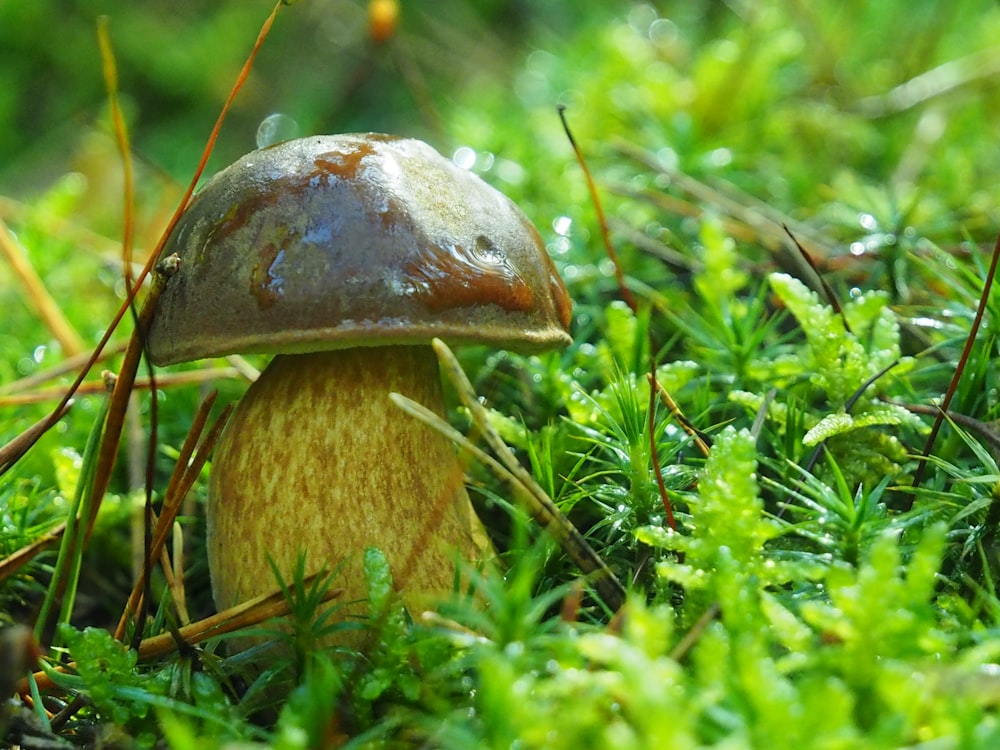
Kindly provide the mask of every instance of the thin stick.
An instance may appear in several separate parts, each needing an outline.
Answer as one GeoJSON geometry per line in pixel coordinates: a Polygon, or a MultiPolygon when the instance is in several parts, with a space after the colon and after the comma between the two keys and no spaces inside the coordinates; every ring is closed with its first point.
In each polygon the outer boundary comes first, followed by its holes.
{"type": "Polygon", "coordinates": [[[963,374],[982,323],[1000,259],[1000,234],[998,234],[976,313],[967,338],[949,386],[939,407],[939,411],[925,445],[916,469],[910,491],[904,501],[902,508],[904,512],[911,509],[915,500],[915,491],[922,482],[929,456],[963,374]]]}
{"type": "MultiPolygon", "coordinates": [[[[155,380],[148,378],[137,378],[133,381],[132,390],[144,390],[155,388],[177,387],[214,381],[221,379],[245,379],[245,374],[235,368],[227,367],[225,368],[209,368],[166,373],[158,375],[155,380]]],[[[14,395],[0,396],[0,407],[24,405],[49,401],[60,398],[65,390],[61,388],[50,388],[14,395]]],[[[81,384],[77,389],[76,395],[94,395],[106,391],[104,379],[87,381],[81,384]]]]}
{"type": "MultiPolygon", "coordinates": [[[[108,16],[101,16],[98,21],[98,38],[111,117],[122,166],[123,180],[122,264],[123,278],[127,295],[133,300],[132,261],[134,234],[134,197],[132,156],[129,138],[118,96],[117,70],[108,30],[109,26],[108,16]]],[[[154,398],[150,403],[150,436],[147,453],[145,491],[145,520],[152,514],[152,480],[155,464],[158,405],[158,400],[154,398]]],[[[134,304],[130,308],[140,342],[145,342],[146,323],[141,323],[134,304]]],[[[145,564],[149,565],[149,543],[148,522],[144,527],[145,564]]],[[[147,364],[151,388],[155,391],[155,370],[147,364]]],[[[126,407],[130,399],[126,397],[126,407]]]]}
{"type": "MultiPolygon", "coordinates": [[[[281,590],[255,598],[179,629],[180,634],[188,644],[196,644],[211,638],[264,622],[271,619],[286,616],[292,608],[281,590]]],[[[146,660],[162,656],[175,650],[177,645],[172,634],[167,633],[145,639],[138,645],[139,660],[146,660]]],[[[324,592],[320,602],[323,603],[342,596],[344,589],[332,588],[324,592]]],[[[304,585],[308,585],[324,571],[320,571],[303,579],[304,585]]]]}
{"type": "Polygon", "coordinates": [[[122,640],[130,614],[134,620],[145,598],[144,594],[145,584],[149,576],[150,561],[160,557],[184,498],[202,470],[232,410],[231,405],[221,413],[199,445],[203,430],[216,397],[214,392],[202,402],[182,447],[164,496],[164,500],[159,517],[154,519],[155,527],[152,532],[148,557],[130,595],[115,632],[116,639],[122,640]]]}
{"type": "Polygon", "coordinates": [[[158,264],[151,289],[137,318],[137,326],[129,340],[118,375],[115,381],[105,425],[104,435],[100,447],[93,485],[91,513],[89,518],[85,519],[86,529],[85,540],[89,539],[102,501],[110,482],[124,424],[125,415],[136,374],[143,352],[143,337],[141,332],[149,325],[159,296],[169,277],[178,269],[178,261],[158,264]]]}
{"type": "MultiPolygon", "coordinates": [[[[186,626],[179,628],[177,632],[185,644],[192,645],[241,629],[290,614],[291,606],[281,590],[277,590],[248,601],[186,626]]],[[[177,650],[179,645],[173,633],[165,633],[145,639],[139,645],[137,651],[140,660],[150,660],[164,656],[177,650]]],[[[37,671],[32,676],[41,690],[48,690],[57,686],[45,671],[37,671]]],[[[329,589],[322,595],[322,604],[343,595],[343,589],[329,589]]],[[[29,692],[28,679],[18,682],[17,692],[23,695],[29,692]]],[[[66,672],[75,667],[75,663],[51,668],[55,672],[66,672]]],[[[304,583],[308,585],[322,572],[305,577],[304,583]]]]}
{"type": "MultiPolygon", "coordinates": [[[[617,252],[611,239],[609,227],[597,189],[586,161],[569,127],[565,112],[565,106],[560,106],[558,110],[564,131],[570,143],[578,163],[584,175],[586,184],[597,216],[603,242],[607,254],[613,265],[620,296],[634,314],[638,314],[638,304],[631,290],[627,285],[617,252]]],[[[676,529],[676,521],[673,513],[672,506],[663,478],[659,460],[659,453],[655,438],[655,402],[651,391],[648,416],[649,442],[652,462],[658,490],[671,529],[676,529]]],[[[657,363],[651,330],[647,327],[646,336],[650,359],[648,378],[655,385],[657,363]]]]}
{"type": "Polygon", "coordinates": [[[134,176],[132,157],[128,134],[118,95],[118,82],[115,58],[112,48],[109,33],[109,19],[106,15],[98,18],[97,32],[110,113],[123,171],[123,202],[122,245],[123,275],[127,294],[133,290],[132,271],[132,263],[134,232],[134,176]]]}
{"type": "MultiPolygon", "coordinates": [[[[90,351],[83,351],[76,355],[65,359],[42,371],[37,372],[6,384],[0,387],[0,394],[12,394],[30,390],[43,383],[75,371],[88,363],[93,355],[90,351]]],[[[93,364],[124,351],[126,343],[122,343],[105,348],[95,360],[93,364]]],[[[65,391],[64,387],[58,390],[58,395],[62,396],[65,391]]]]}
{"type": "Polygon", "coordinates": [[[36,422],[0,448],[0,475],[24,455],[37,440],[39,436],[45,433],[54,423],[59,421],[69,411],[71,404],[64,405],[60,411],[55,412],[36,422]]]}
{"type": "MultiPolygon", "coordinates": [[[[974,433],[985,442],[995,455],[1000,455],[1000,433],[990,427],[996,422],[987,423],[964,414],[952,411],[948,411],[944,414],[947,419],[964,428],[974,433]]],[[[906,404],[893,401],[888,401],[915,413],[931,416],[937,416],[941,411],[941,407],[921,404],[906,404]]]]}
{"type": "Polygon", "coordinates": [[[669,528],[676,531],[677,526],[659,460],[656,442],[655,420],[656,412],[656,393],[659,386],[656,376],[654,367],[647,375],[650,387],[649,401],[647,410],[650,447],[655,478],[669,528]]]}
{"type": "Polygon", "coordinates": [[[568,124],[565,114],[565,106],[560,104],[558,111],[564,130],[573,150],[578,163],[582,169],[591,199],[594,206],[606,252],[612,263],[622,299],[635,313],[638,308],[637,303],[631,291],[627,286],[624,274],[617,253],[611,240],[608,224],[590,171],[580,149],[573,136],[568,124]]]}
{"type": "Polygon", "coordinates": [[[25,292],[28,299],[48,329],[59,343],[64,355],[72,357],[81,353],[86,348],[81,337],[63,313],[28,258],[26,251],[10,231],[5,222],[0,217],[0,251],[7,259],[25,292]]]}
{"type": "Polygon", "coordinates": [[[525,496],[530,514],[550,533],[584,572],[595,575],[594,586],[611,610],[617,610],[624,601],[625,589],[604,561],[519,462],[506,444],[490,423],[487,413],[457,360],[441,339],[433,339],[432,344],[445,375],[455,388],[460,400],[468,408],[481,435],[505,468],[526,490],[525,496]]]}
{"type": "MultiPolygon", "coordinates": [[[[206,166],[217,139],[223,123],[237,95],[247,79],[256,57],[274,22],[281,7],[286,4],[284,0],[279,0],[263,23],[253,46],[223,106],[206,142],[201,159],[179,205],[153,255],[154,258],[161,252],[167,238],[186,208],[206,166]]],[[[144,275],[139,277],[140,282],[149,269],[148,263],[144,275]]]]}
{"type": "Polygon", "coordinates": [[[689,420],[666,389],[658,383],[654,376],[649,375],[650,386],[658,392],[660,399],[669,410],[671,416],[677,419],[683,429],[691,436],[702,455],[708,457],[710,450],[706,436],[689,420]]]}
{"type": "Polygon", "coordinates": [[[827,301],[831,307],[840,317],[847,333],[852,333],[848,320],[838,297],[826,279],[825,275],[820,272],[811,256],[804,248],[787,224],[782,224],[782,228],[793,243],[798,253],[800,258],[813,273],[820,286],[827,301]]]}

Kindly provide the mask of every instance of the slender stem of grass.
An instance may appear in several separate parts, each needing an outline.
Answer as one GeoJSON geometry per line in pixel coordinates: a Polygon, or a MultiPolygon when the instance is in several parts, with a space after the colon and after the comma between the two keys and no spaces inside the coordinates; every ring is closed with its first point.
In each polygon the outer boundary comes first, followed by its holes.
{"type": "Polygon", "coordinates": [[[655,434],[656,395],[658,388],[655,367],[648,373],[650,392],[647,414],[650,445],[654,474],[658,489],[666,515],[667,523],[670,529],[677,531],[677,525],[659,461],[655,434]]]}
{"type": "Polygon", "coordinates": [[[621,298],[634,312],[638,311],[636,299],[627,285],[618,255],[610,238],[609,226],[589,168],[575,139],[569,127],[565,113],[566,107],[561,105],[557,110],[565,133],[574,152],[575,157],[583,172],[587,187],[596,213],[601,234],[606,252],[612,263],[621,298]]]}
{"type": "Polygon", "coordinates": [[[948,388],[942,401],[915,471],[911,490],[905,498],[902,508],[904,512],[911,509],[915,500],[915,491],[922,482],[929,456],[944,421],[952,400],[960,382],[982,323],[1000,259],[1000,234],[998,234],[974,319],[948,388]]]}
{"type": "MultiPolygon", "coordinates": [[[[596,213],[605,251],[612,263],[621,298],[634,313],[638,313],[638,304],[631,290],[627,285],[618,254],[611,239],[609,227],[597,189],[585,158],[574,137],[566,119],[565,106],[559,106],[558,112],[565,133],[584,176],[590,197],[596,213]]],[[[670,499],[664,482],[660,465],[658,448],[655,437],[655,397],[651,391],[648,416],[650,454],[657,486],[670,528],[676,530],[676,523],[670,499]]],[[[656,374],[657,362],[655,357],[651,330],[647,327],[646,334],[650,355],[649,372],[647,376],[650,380],[652,391],[656,390],[656,374]]]]}
{"type": "Polygon", "coordinates": [[[59,622],[68,621],[75,598],[76,586],[80,572],[83,547],[80,533],[83,519],[89,517],[92,501],[92,480],[94,475],[98,449],[109,404],[108,399],[104,399],[100,411],[96,417],[83,453],[80,472],[74,497],[67,516],[66,533],[62,535],[62,541],[50,583],[35,622],[34,633],[36,639],[41,640],[49,625],[50,614],[57,601],[61,600],[59,622]]]}
{"type": "Polygon", "coordinates": [[[134,230],[134,174],[130,142],[118,95],[118,81],[115,56],[113,51],[109,34],[109,17],[101,16],[98,20],[98,42],[103,65],[106,92],[108,96],[110,113],[121,162],[123,178],[123,206],[122,239],[123,273],[126,292],[130,297],[133,288],[132,265],[134,230]]]}

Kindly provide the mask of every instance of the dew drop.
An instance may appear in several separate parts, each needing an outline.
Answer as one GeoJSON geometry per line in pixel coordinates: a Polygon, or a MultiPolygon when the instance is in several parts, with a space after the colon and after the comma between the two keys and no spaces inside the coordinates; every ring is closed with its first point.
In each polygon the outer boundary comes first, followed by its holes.
{"type": "Polygon", "coordinates": [[[732,162],[732,152],[727,148],[717,148],[706,154],[705,160],[708,166],[715,168],[719,168],[727,166],[732,162]]]}
{"type": "Polygon", "coordinates": [[[942,322],[934,318],[928,317],[916,317],[909,320],[910,325],[923,328],[941,329],[945,328],[942,322]]]}
{"type": "Polygon", "coordinates": [[[552,221],[553,230],[559,235],[564,236],[568,236],[572,223],[572,219],[567,216],[560,216],[552,221]]]}
{"type": "Polygon", "coordinates": [[[652,5],[646,4],[637,4],[628,12],[628,22],[637,33],[641,34],[645,34],[651,25],[657,20],[658,16],[656,9],[652,5]]]}
{"type": "Polygon", "coordinates": [[[470,170],[475,165],[476,159],[476,153],[471,147],[463,146],[455,150],[452,156],[452,161],[459,167],[466,170],[470,170]]]}
{"type": "Polygon", "coordinates": [[[673,44],[680,38],[680,32],[676,24],[671,20],[664,18],[658,18],[649,26],[648,35],[651,42],[657,46],[664,46],[673,44]]]}
{"type": "Polygon", "coordinates": [[[656,157],[662,170],[667,171],[674,171],[679,168],[680,160],[678,153],[673,149],[669,147],[663,147],[656,152],[656,157]]]}
{"type": "Polygon", "coordinates": [[[493,167],[496,161],[496,157],[493,153],[486,151],[488,152],[483,152],[477,155],[476,165],[476,169],[481,172],[489,172],[493,167]]]}
{"type": "Polygon", "coordinates": [[[256,142],[257,148],[262,148],[292,139],[297,137],[299,129],[298,123],[290,116],[280,113],[272,113],[263,119],[259,125],[256,134],[256,142]]]}

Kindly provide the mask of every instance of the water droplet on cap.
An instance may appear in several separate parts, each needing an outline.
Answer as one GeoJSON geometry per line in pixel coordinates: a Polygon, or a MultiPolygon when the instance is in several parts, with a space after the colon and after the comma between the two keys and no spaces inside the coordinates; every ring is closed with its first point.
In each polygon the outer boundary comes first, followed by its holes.
{"type": "Polygon", "coordinates": [[[256,134],[256,143],[258,149],[296,138],[299,130],[298,123],[291,117],[282,113],[272,113],[263,119],[259,125],[256,134]]]}

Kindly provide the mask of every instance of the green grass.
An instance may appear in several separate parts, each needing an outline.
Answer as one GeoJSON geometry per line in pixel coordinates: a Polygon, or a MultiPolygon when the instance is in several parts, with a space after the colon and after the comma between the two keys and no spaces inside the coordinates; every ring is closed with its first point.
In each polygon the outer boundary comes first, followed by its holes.
{"type": "MultiPolygon", "coordinates": [[[[1000,133],[992,95],[1000,13],[990,2],[678,3],[674,6],[546,3],[523,17],[518,39],[495,32],[510,4],[454,5],[477,26],[450,25],[406,6],[402,31],[430,99],[382,57],[350,102],[371,103],[387,79],[395,85],[367,120],[428,138],[445,153],[464,145],[476,151],[476,171],[517,200],[536,222],[575,300],[572,346],[532,358],[477,348],[457,352],[486,413],[454,403],[450,423],[473,436],[493,429],[629,591],[621,611],[610,611],[568,553],[521,505],[525,485],[507,470],[471,461],[467,481],[505,567],[471,570],[475,593],[457,592],[431,613],[406,612],[391,594],[391,573],[377,549],[365,553],[372,617],[358,626],[372,645],[364,652],[316,645],[335,623],[320,603],[337,576],[284,581],[292,627],[256,626],[266,641],[240,656],[226,653],[227,634],[148,660],[112,637],[140,561],[152,401],[142,390],[87,551],[50,549],[0,584],[0,620],[33,625],[47,595],[52,600],[37,632],[53,687],[46,711],[25,701],[0,708],[0,736],[176,748],[212,746],[517,748],[991,748],[1000,743],[1000,635],[996,357],[997,300],[992,296],[923,475],[917,461],[972,329],[1000,213],[1000,133]],[[600,237],[594,204],[555,111],[563,105],[593,173],[636,310],[627,305],[600,237]],[[483,34],[481,46],[504,50],[504,61],[466,78],[435,64],[465,29],[483,34]],[[650,370],[679,413],[650,391],[650,370]],[[785,227],[811,256],[812,266],[796,252],[785,227]]],[[[64,165],[17,209],[0,207],[47,288],[88,347],[100,336],[122,298],[113,240],[120,192],[98,202],[93,188],[118,157],[104,146],[81,176],[64,165]]],[[[0,479],[0,556],[11,555],[65,520],[95,464],[87,436],[101,433],[106,395],[88,394],[0,479]]],[[[304,77],[296,46],[319,11],[307,0],[283,11],[259,75],[302,88],[280,105],[308,129],[360,129],[363,115],[325,109],[313,97],[323,75],[304,77]]],[[[0,389],[61,362],[65,354],[0,259],[0,389]]],[[[157,512],[204,387],[166,383],[157,393],[157,453],[148,474],[157,512]]],[[[169,172],[194,163],[212,115],[192,133],[174,113],[159,123],[143,99],[132,114],[138,144],[169,172]]],[[[212,613],[202,543],[206,467],[182,507],[186,607],[195,621],[212,613]]],[[[152,228],[177,189],[157,169],[141,164],[140,227],[152,228]]],[[[161,569],[150,580],[146,636],[168,633],[182,624],[161,569]]],[[[128,14],[128,77],[161,81],[164,64],[137,54],[151,23],[128,14]]],[[[53,407],[52,399],[34,405],[0,401],[0,445],[14,438],[53,407]]],[[[214,363],[170,369],[160,375],[205,370],[222,403],[238,400],[244,382],[214,363]]],[[[224,41],[225,58],[245,53],[267,8],[224,41]]],[[[32,660],[10,629],[0,654],[22,677],[32,660]]],[[[213,35],[191,33],[191,61],[210,58],[213,35]]],[[[90,130],[70,140],[80,154],[102,140],[90,130]]],[[[318,6],[357,20],[362,7],[318,6]]],[[[6,97],[25,96],[30,84],[16,80],[6,97]]],[[[6,173],[11,185],[23,184],[19,167],[6,173]]],[[[87,117],[104,123],[97,103],[87,117]]]]}

